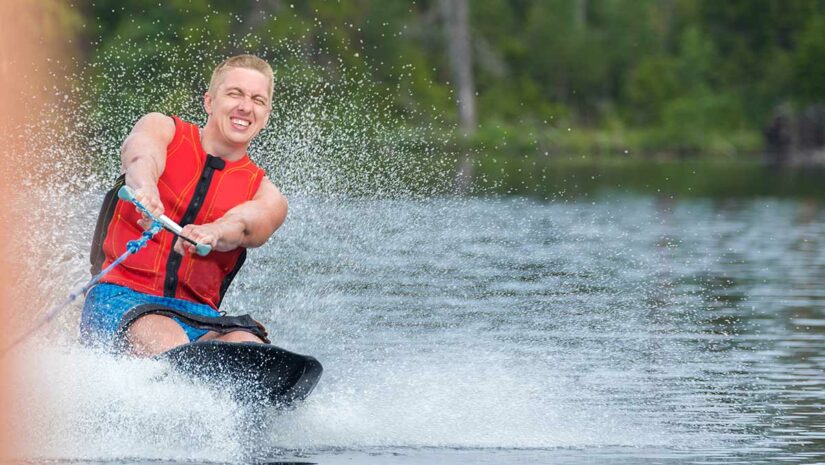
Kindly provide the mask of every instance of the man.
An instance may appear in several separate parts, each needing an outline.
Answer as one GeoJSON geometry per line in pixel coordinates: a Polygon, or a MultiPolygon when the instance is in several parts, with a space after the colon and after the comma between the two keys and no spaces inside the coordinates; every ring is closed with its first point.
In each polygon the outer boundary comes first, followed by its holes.
{"type": "Polygon", "coordinates": [[[81,338],[85,343],[115,345],[137,355],[151,356],[192,341],[210,339],[234,342],[268,342],[263,327],[247,317],[224,317],[218,310],[225,291],[245,259],[245,248],[262,246],[284,221],[287,213],[287,200],[246,154],[250,143],[266,124],[270,115],[274,81],[272,69],[265,61],[249,54],[229,58],[215,68],[203,102],[208,118],[204,128],[158,113],[149,113],[138,121],[122,145],[121,156],[124,174],[105,200],[98,223],[91,257],[93,274],[108,265],[125,250],[126,242],[136,238],[151,225],[151,219],[139,213],[131,204],[116,200],[114,193],[124,182],[134,190],[136,199],[156,217],[164,214],[184,227],[181,235],[211,246],[213,252],[203,257],[196,255],[194,246],[165,230],[159,233],[142,249],[102,278],[101,282],[88,292],[81,320],[81,338]]]}

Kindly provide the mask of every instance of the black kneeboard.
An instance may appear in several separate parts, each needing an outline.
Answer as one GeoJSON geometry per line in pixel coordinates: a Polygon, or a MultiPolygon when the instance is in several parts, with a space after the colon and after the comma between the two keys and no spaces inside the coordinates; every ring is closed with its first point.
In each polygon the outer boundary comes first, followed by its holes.
{"type": "Polygon", "coordinates": [[[306,398],[315,387],[323,371],[322,365],[313,357],[297,354],[268,344],[250,343],[235,343],[214,341],[188,343],[161,354],[158,358],[170,361],[175,371],[215,385],[220,389],[227,389],[240,401],[246,403],[263,403],[279,407],[287,407],[306,398]]]}

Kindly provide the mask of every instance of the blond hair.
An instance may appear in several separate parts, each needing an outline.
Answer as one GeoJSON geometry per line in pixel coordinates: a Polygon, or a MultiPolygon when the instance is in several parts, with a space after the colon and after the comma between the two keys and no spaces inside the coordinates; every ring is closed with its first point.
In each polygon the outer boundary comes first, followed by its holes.
{"type": "Polygon", "coordinates": [[[213,70],[209,85],[208,92],[213,93],[216,89],[221,79],[222,75],[232,68],[241,68],[248,69],[260,72],[268,79],[270,84],[269,91],[269,97],[271,101],[274,90],[274,73],[269,63],[256,56],[247,54],[233,56],[228,58],[218,65],[213,70]]]}

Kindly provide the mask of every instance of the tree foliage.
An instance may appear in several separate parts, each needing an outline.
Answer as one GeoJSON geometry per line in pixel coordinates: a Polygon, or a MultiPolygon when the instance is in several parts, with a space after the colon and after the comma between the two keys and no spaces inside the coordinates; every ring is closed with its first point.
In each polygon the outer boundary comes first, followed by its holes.
{"type": "MultiPolygon", "coordinates": [[[[474,70],[480,126],[542,127],[550,122],[588,128],[615,126],[652,131],[663,145],[689,150],[709,134],[722,135],[737,131],[759,132],[777,105],[791,103],[802,106],[825,100],[825,0],[633,0],[474,0],[469,2],[474,70]]],[[[213,63],[191,54],[193,48],[209,46],[213,56],[264,50],[277,65],[287,63],[303,67],[309,80],[321,75],[334,79],[337,66],[360,70],[392,100],[393,110],[426,120],[434,115],[455,122],[456,107],[437,0],[311,0],[291,3],[279,0],[136,0],[95,0],[82,10],[90,25],[89,61],[119,60],[119,76],[97,75],[99,85],[149,72],[165,80],[162,89],[179,88],[161,99],[181,98],[200,86],[213,63]],[[186,68],[184,75],[167,70],[186,68]]],[[[124,93],[152,95],[152,88],[124,89],[124,93]]]]}

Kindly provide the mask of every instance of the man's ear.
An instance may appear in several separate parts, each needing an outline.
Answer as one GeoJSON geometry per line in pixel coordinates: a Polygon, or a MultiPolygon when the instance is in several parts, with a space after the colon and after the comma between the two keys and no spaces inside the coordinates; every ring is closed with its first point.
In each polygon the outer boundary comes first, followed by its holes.
{"type": "Polygon", "coordinates": [[[207,115],[211,115],[212,111],[212,98],[209,92],[207,91],[204,95],[204,108],[207,115]]]}

